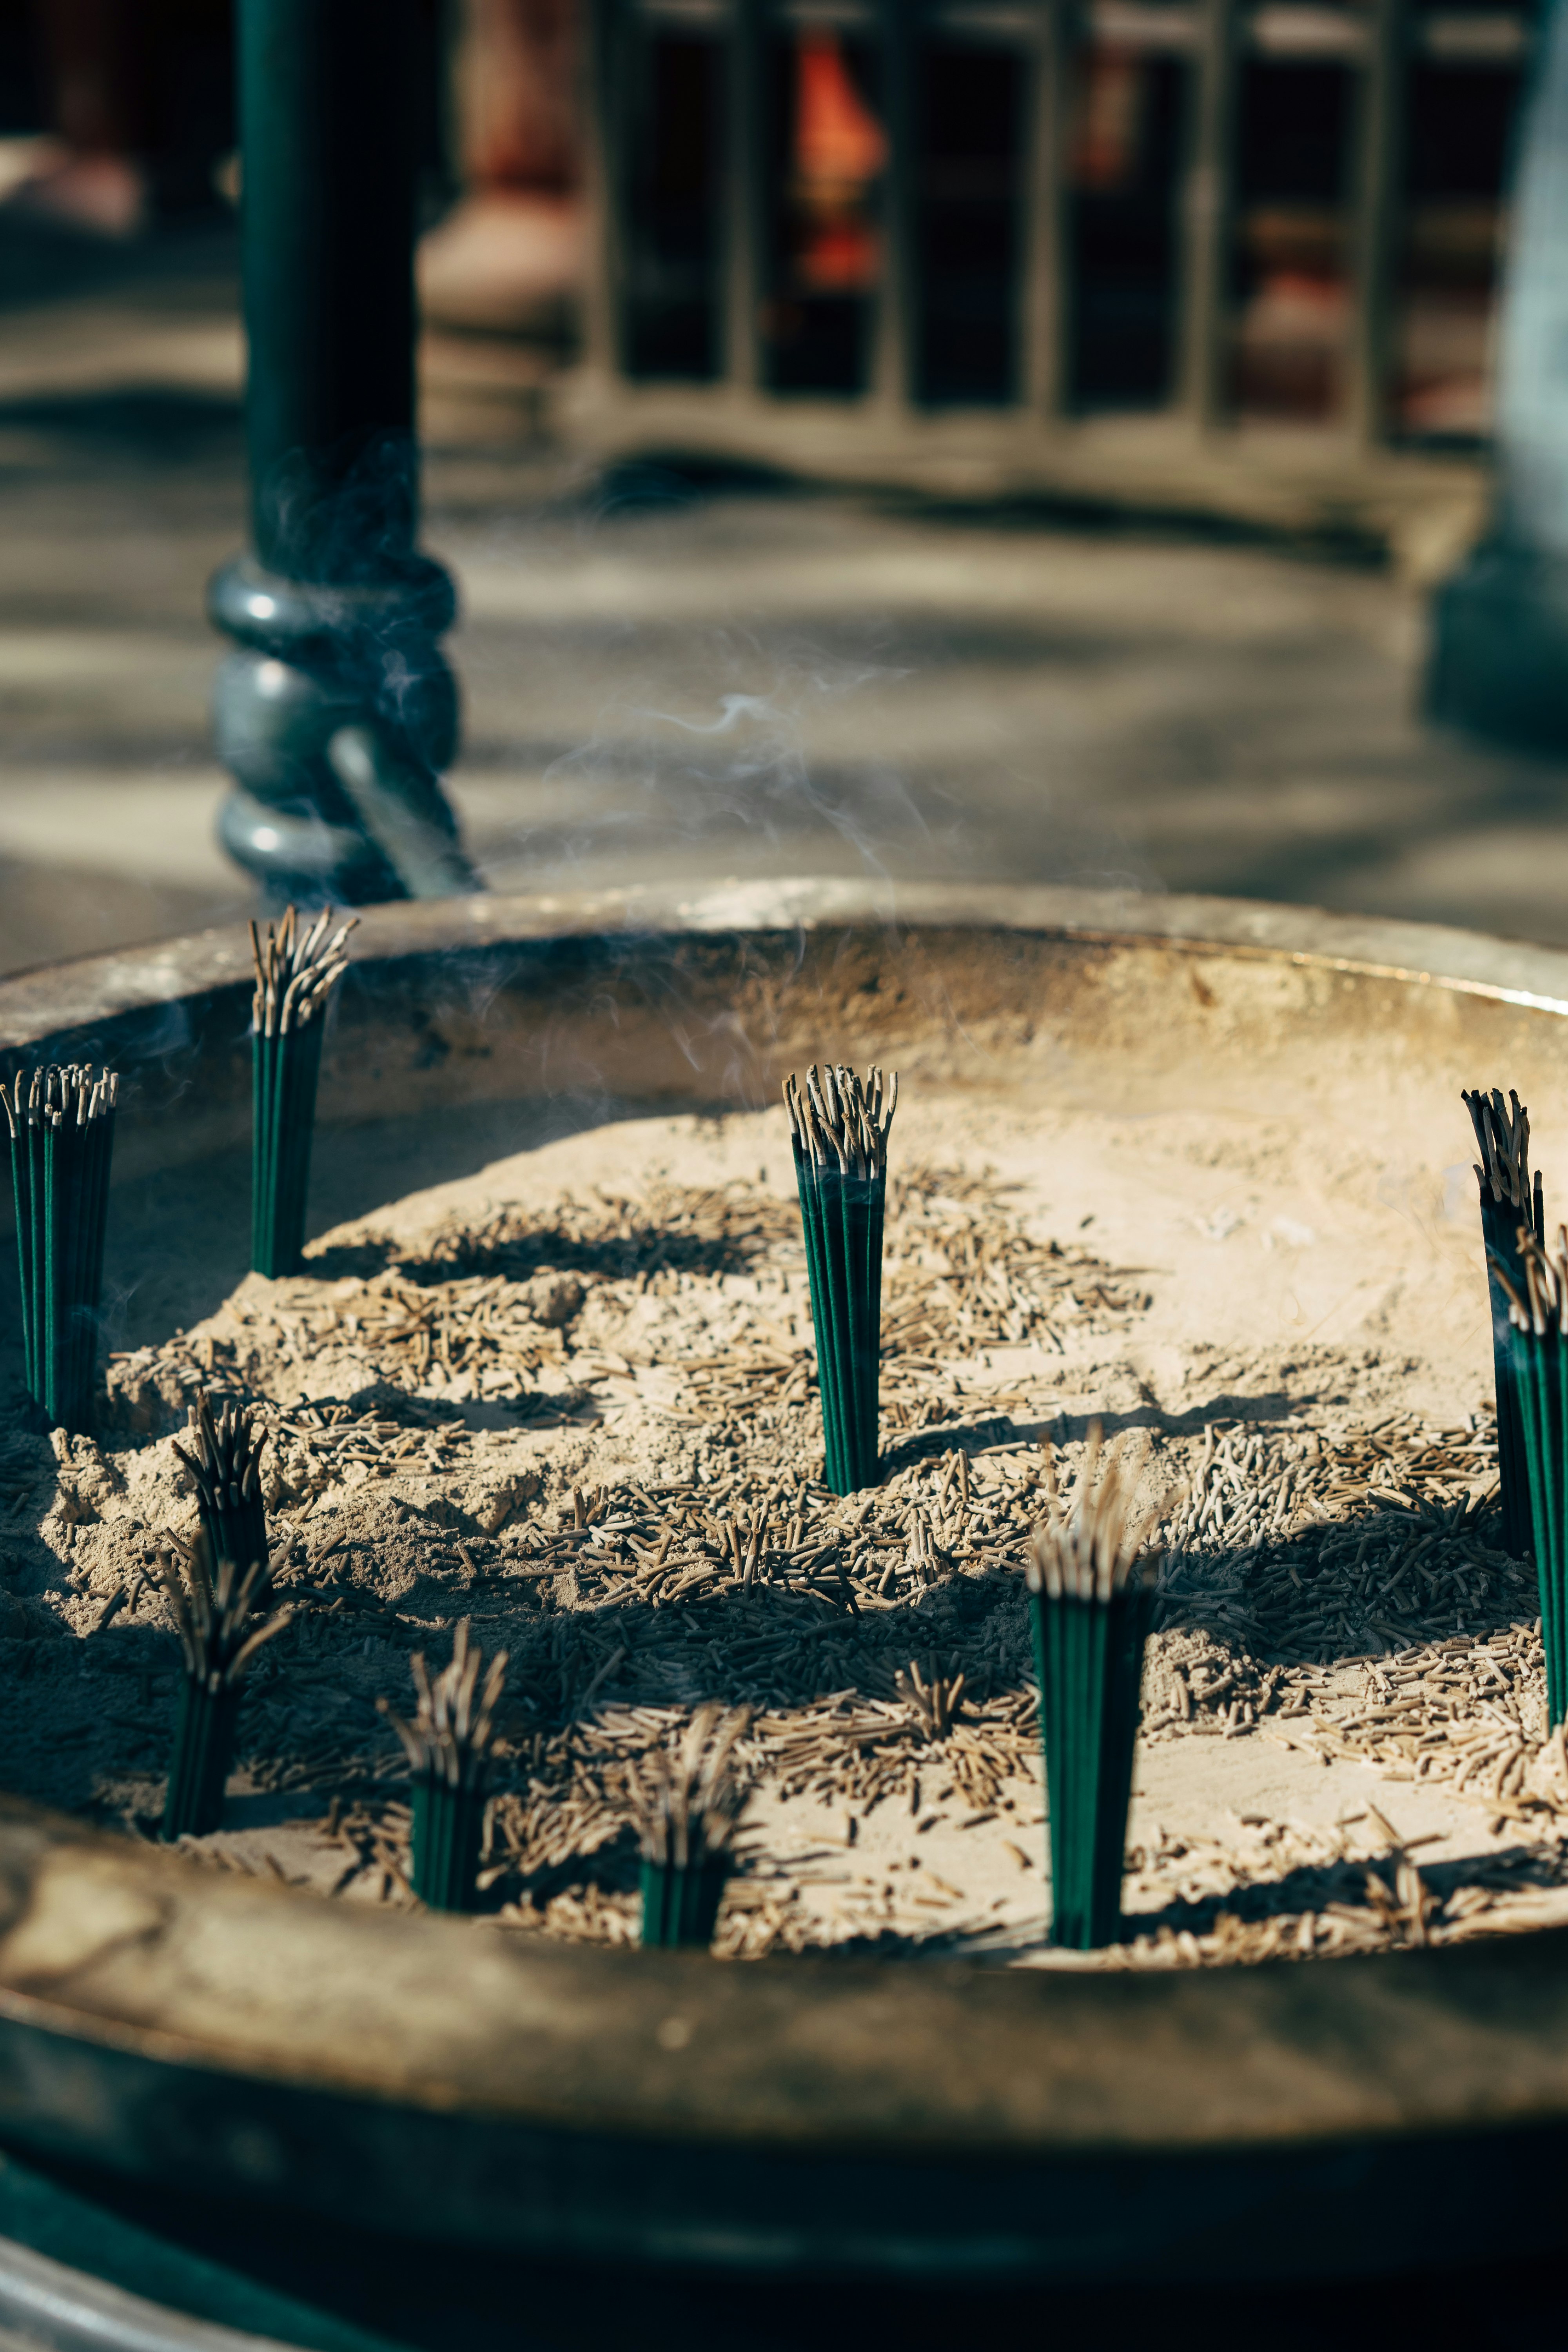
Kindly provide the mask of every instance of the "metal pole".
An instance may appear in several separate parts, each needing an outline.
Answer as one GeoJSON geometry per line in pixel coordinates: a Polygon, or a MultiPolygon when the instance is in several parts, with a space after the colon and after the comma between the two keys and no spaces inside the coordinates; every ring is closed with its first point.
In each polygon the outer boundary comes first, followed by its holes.
{"type": "Polygon", "coordinates": [[[416,551],[418,498],[414,374],[415,29],[413,0],[237,0],[245,320],[250,351],[246,408],[255,553],[225,565],[209,590],[211,618],[242,647],[221,668],[215,700],[217,746],[237,782],[219,821],[225,845],[276,902],[433,896],[476,887],[437,778],[457,744],[457,689],[436,643],[455,616],[454,591],[443,568],[416,551]]]}
{"type": "Polygon", "coordinates": [[[1562,394],[1568,341],[1568,0],[1552,0],[1542,13],[1511,190],[1509,254],[1498,350],[1497,433],[1498,497],[1490,530],[1434,598],[1427,711],[1437,719],[1562,760],[1568,751],[1568,411],[1562,394]]]}

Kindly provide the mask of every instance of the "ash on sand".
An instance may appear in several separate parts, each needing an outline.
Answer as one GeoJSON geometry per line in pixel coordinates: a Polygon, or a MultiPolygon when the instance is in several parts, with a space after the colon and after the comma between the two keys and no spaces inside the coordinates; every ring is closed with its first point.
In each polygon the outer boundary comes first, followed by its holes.
{"type": "Polygon", "coordinates": [[[198,1384],[265,1407],[268,1506],[298,1621],[259,1662],[246,1699],[227,1827],[185,1850],[208,1865],[274,1874],[350,1900],[409,1902],[402,1757],[374,1701],[406,1702],[412,1650],[444,1663],[457,1620],[511,1654],[482,1885],[498,1930],[625,1941],[637,1932],[630,1769],[702,1698],[749,1705],[753,1796],[718,1949],[873,1948],[1076,1966],[1192,1964],[1448,1939],[1568,1916],[1568,1779],[1560,1741],[1547,1742],[1532,1576],[1498,1552],[1486,1305],[1471,1202],[1445,1221],[1441,1173],[1410,1175],[1396,1201],[1374,1160],[1191,1112],[1124,1125],[1043,1102],[926,1094],[902,1113],[888,1207],[881,1486],[843,1502],[824,1488],[801,1240],[783,1113],[628,1122],[542,1147],[325,1235],[297,1281],[247,1280],[200,1326],[110,1363],[102,1442],[13,1439],[0,1464],[7,1666],[16,1688],[0,1726],[3,1785],[150,1834],[159,1814],[178,1658],[154,1564],[166,1528],[191,1528],[195,1502],[171,1441],[198,1384]],[[1045,1948],[1045,1841],[1021,1566],[1040,1497],[1042,1434],[1071,1479],[1093,1412],[1151,1433],[1150,1486],[1185,1480],[1148,1664],[1127,1886],[1130,1942],[1090,1960],[1045,1948]]]}

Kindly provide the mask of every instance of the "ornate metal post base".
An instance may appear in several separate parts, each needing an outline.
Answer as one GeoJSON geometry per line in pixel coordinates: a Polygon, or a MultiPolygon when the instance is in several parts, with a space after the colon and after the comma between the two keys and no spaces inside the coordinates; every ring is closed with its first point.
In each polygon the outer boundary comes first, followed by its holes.
{"type": "Polygon", "coordinates": [[[458,711],[456,683],[437,646],[455,610],[451,583],[439,564],[413,556],[401,579],[343,586],[286,579],[243,557],[222,569],[208,592],[210,617],[241,646],[222,665],[215,689],[214,721],[218,753],[237,782],[219,817],[220,838],[231,856],[257,878],[271,904],[361,903],[457,894],[477,887],[437,778],[457,748],[458,711]]]}
{"type": "Polygon", "coordinates": [[[220,670],[214,711],[218,749],[238,784],[220,816],[220,838],[275,903],[350,903],[469,891],[477,887],[437,778],[457,748],[458,693],[438,643],[455,617],[454,590],[442,567],[417,552],[417,453],[414,435],[415,0],[239,0],[237,15],[245,309],[249,353],[247,415],[255,554],[228,564],[211,584],[210,616],[240,646],[220,670]]]}

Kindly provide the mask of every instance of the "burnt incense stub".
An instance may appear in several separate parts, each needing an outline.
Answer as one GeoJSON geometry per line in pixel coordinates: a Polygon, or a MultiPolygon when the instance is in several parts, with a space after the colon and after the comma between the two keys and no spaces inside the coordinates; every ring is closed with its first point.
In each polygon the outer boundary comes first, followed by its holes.
{"type": "Polygon", "coordinates": [[[9,1134],[18,1252],[25,1375],[27,1390],[49,1426],[80,1433],[89,1428],[96,1363],[110,1173],[119,1081],[115,1073],[73,1065],[44,1066],[17,1076],[13,1089],[0,1087],[9,1134]]]}
{"type": "Polygon", "coordinates": [[[333,908],[324,908],[308,929],[301,929],[297,908],[291,906],[278,926],[268,925],[265,949],[255,922],[250,927],[256,981],[253,1006],[253,1132],[252,1270],[272,1278],[297,1271],[304,1243],[310,1159],[325,1017],[333,989],[348,966],[343,944],[359,919],[350,917],[332,931],[333,908]]]}
{"type": "Polygon", "coordinates": [[[259,1431],[259,1409],[231,1403],[215,1413],[205,1391],[199,1390],[189,1416],[190,1452],[174,1441],[173,1449],[195,1484],[200,1521],[214,1559],[255,1561],[267,1557],[267,1535],[258,1465],[266,1438],[259,1431]]]}
{"type": "Polygon", "coordinates": [[[1539,1171],[1532,1182],[1529,1164],[1530,1116],[1514,1091],[1505,1099],[1497,1088],[1488,1097],[1479,1089],[1461,1093],[1471,1118],[1481,1160],[1476,1165],[1491,1310],[1500,1495],[1504,1549],[1515,1558],[1524,1559],[1530,1550],[1531,1530],[1530,1488],[1510,1331],[1510,1300],[1523,1288],[1522,1237],[1530,1232],[1539,1243],[1544,1235],[1544,1211],[1539,1171]]]}
{"type": "Polygon", "coordinates": [[[1053,1942],[1071,1948],[1090,1950],[1120,1940],[1123,1874],[1145,1650],[1152,1620],[1155,1582],[1145,1568],[1143,1545],[1157,1513],[1130,1519],[1138,1466],[1111,1462],[1095,1484],[1103,1431],[1095,1422],[1070,1513],[1055,1504],[1045,1526],[1036,1531],[1027,1566],[1048,1789],[1053,1942]]]}
{"type": "Polygon", "coordinates": [[[872,1067],[863,1082],[848,1066],[812,1066],[803,1085],[792,1076],[784,1083],[805,1239],[823,1424],[828,1486],[843,1496],[875,1484],[880,1458],[879,1415],[882,1275],[888,1138],[897,1104],[897,1074],[885,1090],[882,1070],[872,1067]]]}
{"type": "Polygon", "coordinates": [[[161,1576],[181,1640],[183,1665],[162,1828],[165,1840],[213,1832],[221,1823],[225,1780],[232,1763],[241,1683],[259,1651],[291,1622],[296,1612],[288,1605],[262,1620],[273,1573],[265,1554],[242,1566],[231,1558],[214,1559],[204,1526],[180,1564],[169,1551],[160,1555],[161,1576]]]}
{"type": "Polygon", "coordinates": [[[712,1702],[697,1710],[684,1736],[674,1735],[664,1752],[633,1780],[633,1814],[641,1849],[641,1941],[646,1946],[706,1948],[712,1941],[725,1887],[733,1865],[733,1840],[749,1792],[737,1764],[736,1748],[750,1721],[749,1708],[725,1709],[712,1702]]]}
{"type": "Polygon", "coordinates": [[[433,1909],[464,1913],[475,1907],[482,1841],[494,1714],[504,1687],[508,1660],[507,1651],[497,1651],[486,1673],[481,1651],[470,1645],[470,1622],[465,1617],[456,1627],[452,1662],[432,1681],[421,1653],[410,1659],[419,1705],[412,1725],[395,1713],[383,1696],[377,1704],[403,1745],[413,1773],[412,1892],[433,1909]]]}
{"type": "Polygon", "coordinates": [[[895,1673],[893,1685],[899,1697],[909,1706],[928,1739],[940,1740],[946,1738],[957,1714],[967,1678],[962,1673],[946,1678],[929,1665],[924,1677],[919,1661],[912,1660],[907,1668],[895,1673]]]}

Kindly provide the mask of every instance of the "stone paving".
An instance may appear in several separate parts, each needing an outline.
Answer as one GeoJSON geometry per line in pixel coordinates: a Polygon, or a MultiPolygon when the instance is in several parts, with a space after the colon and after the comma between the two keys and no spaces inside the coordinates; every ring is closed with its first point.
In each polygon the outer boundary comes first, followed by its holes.
{"type": "MultiPolygon", "coordinates": [[[[1166,527],[821,492],[648,462],[600,471],[538,436],[530,377],[494,347],[454,355],[428,352],[428,542],[457,573],[465,615],[452,644],[467,699],[466,745],[452,784],[489,881],[510,887],[817,871],[1140,885],[1274,898],[1568,942],[1568,777],[1562,768],[1460,742],[1416,718],[1424,627],[1421,593],[1366,555],[1166,527]]],[[[242,538],[244,499],[232,254],[212,238],[104,269],[0,268],[0,969],[141,939],[243,911],[246,889],[211,840],[221,782],[207,743],[206,700],[219,652],[202,618],[204,581],[242,538]]]]}

